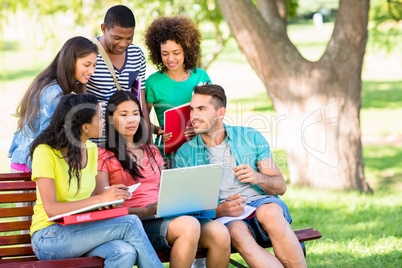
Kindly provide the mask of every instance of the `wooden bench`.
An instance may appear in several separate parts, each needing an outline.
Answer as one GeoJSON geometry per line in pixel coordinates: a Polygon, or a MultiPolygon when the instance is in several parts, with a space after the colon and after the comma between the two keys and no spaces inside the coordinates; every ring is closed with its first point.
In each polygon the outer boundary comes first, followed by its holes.
{"type": "MultiPolygon", "coordinates": [[[[0,267],[5,267],[9,268],[16,267],[103,267],[104,258],[96,257],[84,257],[69,259],[43,261],[39,261],[35,256],[30,245],[31,237],[27,232],[31,224],[31,220],[20,221],[18,217],[25,216],[33,216],[33,207],[29,206],[21,207],[16,207],[16,203],[31,202],[36,201],[36,192],[27,192],[21,193],[21,191],[31,191],[36,189],[36,184],[31,179],[31,173],[2,173],[0,176],[0,267]],[[22,235],[21,231],[26,231],[22,235]]],[[[321,238],[321,233],[310,228],[297,231],[295,233],[304,248],[303,242],[321,238]]],[[[157,251],[158,256],[162,262],[169,262],[170,250],[157,251]]],[[[206,256],[206,250],[198,250],[196,258],[202,258],[206,256]]],[[[229,262],[238,267],[246,267],[233,260],[229,262]]],[[[270,243],[259,244],[265,248],[272,247],[270,243]]],[[[231,253],[237,253],[233,249],[231,253]]]]}

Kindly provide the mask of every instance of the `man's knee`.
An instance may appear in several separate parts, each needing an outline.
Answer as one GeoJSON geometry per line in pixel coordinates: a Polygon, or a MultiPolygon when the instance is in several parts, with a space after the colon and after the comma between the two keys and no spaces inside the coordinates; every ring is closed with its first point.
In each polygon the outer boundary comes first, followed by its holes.
{"type": "Polygon", "coordinates": [[[282,208],[277,204],[275,203],[267,203],[269,204],[264,204],[259,207],[256,212],[257,219],[261,222],[264,221],[281,221],[286,220],[284,216],[282,208]]]}
{"type": "Polygon", "coordinates": [[[240,242],[241,240],[253,237],[251,232],[247,225],[244,222],[240,221],[232,221],[228,226],[228,228],[232,242],[236,242],[236,241],[240,242]]]}
{"type": "Polygon", "coordinates": [[[257,209],[256,215],[258,220],[266,231],[270,234],[270,231],[276,231],[279,229],[277,228],[282,228],[288,225],[288,223],[283,213],[282,209],[278,204],[274,203],[269,203],[261,206],[257,209]]]}

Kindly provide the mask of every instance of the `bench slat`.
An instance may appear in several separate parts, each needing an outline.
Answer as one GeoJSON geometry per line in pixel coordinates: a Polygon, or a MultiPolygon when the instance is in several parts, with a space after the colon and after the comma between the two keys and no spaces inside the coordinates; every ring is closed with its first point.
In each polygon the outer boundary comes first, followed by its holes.
{"type": "Polygon", "coordinates": [[[318,239],[322,237],[322,234],[318,231],[314,231],[313,228],[308,228],[306,229],[298,230],[294,231],[296,235],[300,242],[310,241],[311,240],[318,239]]]}
{"type": "Polygon", "coordinates": [[[0,194],[0,203],[8,203],[27,202],[35,202],[36,200],[36,193],[14,193],[10,194],[0,194]]]}
{"type": "Polygon", "coordinates": [[[36,188],[36,183],[33,181],[19,181],[21,182],[15,181],[11,181],[13,182],[2,182],[0,185],[0,191],[9,191],[28,190],[35,190],[36,188]]]}
{"type": "Polygon", "coordinates": [[[25,216],[32,216],[33,214],[33,207],[18,207],[16,208],[4,208],[0,209],[0,218],[10,217],[25,216]]]}
{"type": "Polygon", "coordinates": [[[31,173],[0,173],[0,181],[5,181],[16,180],[14,181],[21,180],[30,181],[31,179],[31,173]]]}
{"type": "Polygon", "coordinates": [[[97,267],[104,267],[104,259],[97,257],[79,257],[81,258],[64,259],[60,260],[38,261],[31,261],[37,259],[33,258],[26,261],[22,259],[15,263],[14,259],[13,262],[8,262],[8,260],[0,260],[0,267],[14,268],[27,267],[53,268],[57,267],[58,268],[68,268],[97,267]]]}
{"type": "Polygon", "coordinates": [[[6,257],[18,256],[22,256],[33,255],[34,254],[32,250],[31,246],[21,246],[17,247],[14,247],[0,248],[0,256],[1,258],[6,257]]]}
{"type": "MultiPolygon", "coordinates": [[[[0,223],[0,232],[16,231],[23,230],[29,230],[31,225],[31,221],[20,221],[18,222],[8,222],[0,223]]],[[[0,236],[0,240],[1,238],[3,236],[0,236]]]]}
{"type": "Polygon", "coordinates": [[[30,244],[31,242],[31,236],[28,234],[24,234],[22,235],[16,235],[0,236],[0,244],[1,246],[8,245],[27,244],[30,244]]]}
{"type": "MultiPolygon", "coordinates": [[[[37,256],[26,256],[19,258],[1,259],[0,260],[0,267],[6,267],[5,263],[6,264],[9,263],[13,263],[18,262],[16,263],[26,262],[37,261],[39,260],[35,257],[37,256]]],[[[7,267],[11,267],[9,266],[7,265],[7,267]]],[[[21,264],[17,264],[19,265],[21,264]]],[[[22,266],[18,266],[20,267],[22,266]]]]}

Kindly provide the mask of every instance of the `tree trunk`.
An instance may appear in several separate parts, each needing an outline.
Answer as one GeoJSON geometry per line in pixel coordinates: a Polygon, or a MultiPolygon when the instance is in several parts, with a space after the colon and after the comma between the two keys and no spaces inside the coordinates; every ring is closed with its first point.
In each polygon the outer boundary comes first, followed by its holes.
{"type": "Polygon", "coordinates": [[[291,183],[325,189],[372,191],[365,180],[360,128],[361,73],[367,38],[367,31],[369,0],[359,0],[355,1],[341,0],[333,33],[325,52],[318,62],[310,62],[303,58],[287,36],[286,25],[283,14],[283,0],[258,0],[259,11],[250,0],[219,0],[220,6],[233,34],[252,67],[263,82],[278,114],[286,116],[286,120],[281,120],[279,124],[286,142],[291,183]]]}

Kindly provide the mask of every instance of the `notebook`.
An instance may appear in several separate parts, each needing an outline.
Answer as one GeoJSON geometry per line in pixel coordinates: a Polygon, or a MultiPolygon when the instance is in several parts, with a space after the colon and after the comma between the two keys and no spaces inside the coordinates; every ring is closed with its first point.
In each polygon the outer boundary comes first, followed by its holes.
{"type": "Polygon", "coordinates": [[[81,214],[87,212],[93,211],[97,209],[102,207],[114,205],[118,205],[124,202],[124,199],[120,199],[114,201],[106,202],[93,205],[76,210],[66,213],[57,215],[53,217],[47,219],[48,222],[52,222],[67,216],[78,214],[81,214]]]}
{"type": "Polygon", "coordinates": [[[220,183],[221,181],[222,165],[202,165],[200,166],[163,170],[162,171],[156,215],[142,217],[141,220],[146,220],[158,218],[192,214],[200,218],[214,218],[216,208],[218,204],[220,183]]]}
{"type": "Polygon", "coordinates": [[[165,143],[164,151],[165,155],[171,154],[176,152],[181,146],[183,144],[187,141],[184,133],[187,127],[191,125],[190,116],[190,105],[191,104],[187,103],[182,105],[165,111],[164,114],[165,122],[164,127],[165,133],[172,133],[171,138],[167,141],[165,143]]]}
{"type": "Polygon", "coordinates": [[[119,208],[114,208],[105,210],[95,211],[83,213],[64,216],[60,217],[52,221],[62,225],[67,225],[92,221],[107,219],[121,216],[128,215],[128,208],[126,207],[117,207],[119,208]]]}
{"type": "MultiPolygon", "coordinates": [[[[124,199],[121,199],[117,200],[101,203],[96,204],[86,207],[76,210],[66,213],[57,215],[53,217],[47,219],[47,221],[51,222],[56,221],[64,217],[72,215],[81,214],[87,212],[94,211],[100,208],[107,206],[116,205],[116,206],[124,202],[124,199]]],[[[128,187],[128,191],[129,191],[131,195],[141,184],[142,183],[138,183],[128,187]]],[[[109,187],[110,186],[106,187],[109,188],[109,187]]]]}

